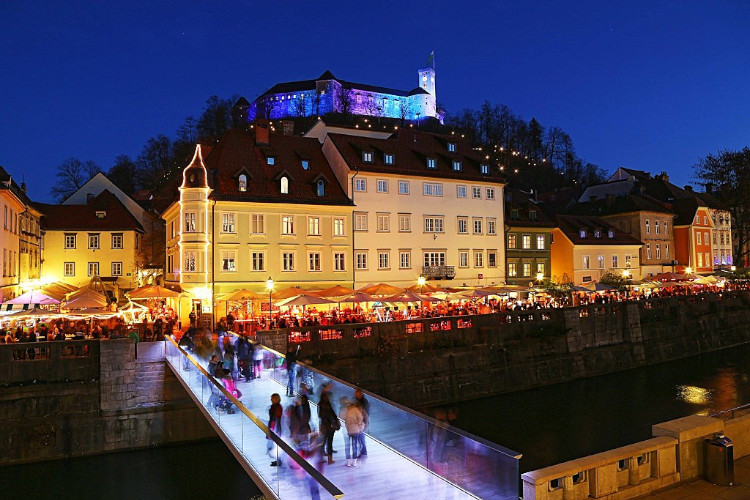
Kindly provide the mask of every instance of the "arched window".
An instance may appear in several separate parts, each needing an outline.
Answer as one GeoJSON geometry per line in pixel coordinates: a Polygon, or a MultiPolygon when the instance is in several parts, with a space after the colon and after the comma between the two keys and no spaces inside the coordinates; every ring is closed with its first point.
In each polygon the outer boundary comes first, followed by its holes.
{"type": "Polygon", "coordinates": [[[320,196],[324,196],[325,194],[325,186],[324,181],[321,179],[317,181],[317,195],[320,196]]]}
{"type": "Polygon", "coordinates": [[[280,189],[282,194],[288,194],[289,192],[289,182],[287,177],[283,176],[280,180],[280,189]]]}
{"type": "Polygon", "coordinates": [[[238,179],[238,185],[239,191],[244,192],[248,191],[247,190],[247,177],[245,174],[241,174],[238,179]]]}

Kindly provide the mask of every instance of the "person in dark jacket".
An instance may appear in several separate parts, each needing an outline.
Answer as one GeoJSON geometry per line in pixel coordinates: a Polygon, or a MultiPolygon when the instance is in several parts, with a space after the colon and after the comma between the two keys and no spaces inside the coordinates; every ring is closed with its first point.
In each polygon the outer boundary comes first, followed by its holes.
{"type": "Polygon", "coordinates": [[[286,396],[294,396],[295,390],[295,382],[297,366],[297,355],[299,351],[299,344],[296,348],[290,344],[287,349],[286,358],[286,366],[288,379],[286,396]]]}
{"type": "MultiPolygon", "coordinates": [[[[281,399],[279,394],[275,393],[271,396],[272,405],[269,408],[269,417],[268,426],[269,430],[278,436],[281,434],[281,422],[283,414],[283,408],[280,403],[281,399]]],[[[269,465],[274,466],[281,466],[282,464],[281,455],[277,448],[276,443],[271,438],[267,436],[267,440],[268,454],[275,460],[269,465]]]]}
{"type": "Polygon", "coordinates": [[[320,432],[323,436],[323,453],[327,455],[329,464],[335,463],[332,457],[333,453],[333,440],[335,432],[341,427],[335,411],[330,401],[330,390],[325,386],[319,400],[318,407],[319,422],[320,432]]]}

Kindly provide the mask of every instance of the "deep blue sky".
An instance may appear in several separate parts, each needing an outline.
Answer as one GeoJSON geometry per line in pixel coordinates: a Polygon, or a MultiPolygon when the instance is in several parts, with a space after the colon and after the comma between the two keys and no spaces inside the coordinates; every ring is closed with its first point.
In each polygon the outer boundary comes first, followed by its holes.
{"type": "Polygon", "coordinates": [[[171,137],[187,115],[199,115],[208,96],[244,95],[251,100],[276,82],[315,78],[328,68],[341,79],[406,89],[417,86],[416,70],[425,64],[430,51],[435,49],[438,99],[451,112],[480,105],[483,100],[505,104],[527,119],[535,117],[545,126],[559,125],[571,135],[580,156],[611,172],[620,165],[657,172],[665,169],[680,186],[690,181],[691,166],[707,153],[750,145],[750,2],[738,1],[609,2],[440,2],[302,2],[280,1],[254,2],[0,2],[0,162],[16,179],[25,175],[33,199],[48,200],[56,166],[69,156],[95,161],[107,170],[117,154],[137,155],[148,138],[162,132],[171,137]]]}

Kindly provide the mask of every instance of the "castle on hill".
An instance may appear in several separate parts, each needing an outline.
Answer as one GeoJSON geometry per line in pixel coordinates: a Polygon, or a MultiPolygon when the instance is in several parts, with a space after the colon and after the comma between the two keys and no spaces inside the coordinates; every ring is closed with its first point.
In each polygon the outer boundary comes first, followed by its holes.
{"type": "Polygon", "coordinates": [[[399,119],[413,121],[429,118],[438,119],[442,124],[442,117],[437,112],[436,103],[435,70],[433,66],[418,70],[418,86],[407,91],[346,81],[335,77],[329,70],[316,79],[289,82],[276,84],[254,100],[249,106],[247,120],[252,121],[258,118],[272,119],[295,118],[331,114],[356,115],[399,119]]]}

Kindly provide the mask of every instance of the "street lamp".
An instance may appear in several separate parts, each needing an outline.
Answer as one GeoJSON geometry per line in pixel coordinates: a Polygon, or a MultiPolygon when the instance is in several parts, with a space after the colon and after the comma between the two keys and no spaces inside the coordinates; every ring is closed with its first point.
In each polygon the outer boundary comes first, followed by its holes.
{"type": "Polygon", "coordinates": [[[622,274],[624,278],[628,278],[630,275],[630,271],[626,269],[624,270],[623,270],[622,274]]]}
{"type": "Polygon", "coordinates": [[[538,282],[542,282],[544,278],[544,274],[540,272],[536,274],[536,278],[538,282]]]}
{"type": "Polygon", "coordinates": [[[424,287],[426,283],[426,278],[423,276],[419,276],[418,280],[418,284],[420,287],[424,287]]]}
{"type": "Polygon", "coordinates": [[[737,266],[732,265],[730,269],[733,272],[735,272],[737,268],[735,267],[737,266]]]}
{"type": "Polygon", "coordinates": [[[692,273],[693,270],[692,269],[689,265],[685,270],[688,275],[692,273]]]}
{"type": "Polygon", "coordinates": [[[269,295],[269,330],[271,329],[272,315],[272,295],[274,284],[274,282],[270,275],[266,282],[266,287],[268,291],[269,295]]]}

